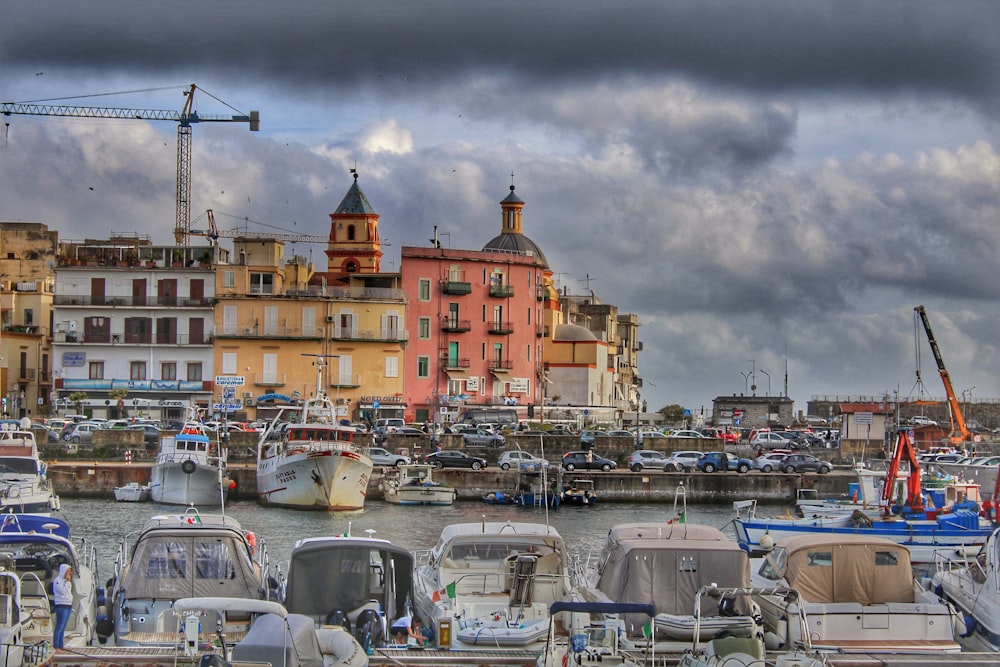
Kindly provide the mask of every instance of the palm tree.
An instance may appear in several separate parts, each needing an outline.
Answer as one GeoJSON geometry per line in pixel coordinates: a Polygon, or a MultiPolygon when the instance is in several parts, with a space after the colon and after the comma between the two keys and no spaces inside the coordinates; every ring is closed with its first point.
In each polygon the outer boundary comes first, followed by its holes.
{"type": "Polygon", "coordinates": [[[67,398],[74,406],[76,414],[82,414],[83,407],[83,403],[88,397],[88,393],[81,391],[77,391],[70,394],[67,398]]]}
{"type": "Polygon", "coordinates": [[[121,419],[125,418],[125,399],[128,394],[128,390],[124,388],[114,388],[109,393],[109,397],[117,401],[116,407],[117,411],[117,415],[116,418],[121,419]]]}

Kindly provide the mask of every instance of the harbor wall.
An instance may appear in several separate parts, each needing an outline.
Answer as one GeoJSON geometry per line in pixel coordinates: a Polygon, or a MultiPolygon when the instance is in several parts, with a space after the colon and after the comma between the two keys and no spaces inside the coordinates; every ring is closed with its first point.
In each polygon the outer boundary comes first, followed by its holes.
{"type": "MultiPolygon", "coordinates": [[[[578,479],[593,480],[595,492],[601,502],[673,502],[678,488],[682,485],[688,502],[728,504],[736,500],[757,499],[763,502],[793,502],[798,488],[815,488],[823,496],[846,495],[855,476],[851,471],[838,471],[826,475],[770,473],[666,473],[658,471],[634,473],[628,471],[563,473],[564,485],[578,479]]],[[[146,462],[74,461],[50,462],[48,473],[58,494],[63,497],[113,498],[113,488],[132,482],[148,484],[152,463],[146,462]]],[[[435,472],[435,478],[456,487],[459,500],[481,500],[483,496],[498,490],[514,490],[518,473],[491,468],[480,471],[444,469],[435,472]]],[[[256,469],[253,463],[231,463],[228,472],[237,485],[230,493],[231,499],[254,499],[256,495],[256,469]]],[[[383,496],[381,488],[383,470],[376,467],[369,481],[367,498],[380,500],[383,496]]]]}

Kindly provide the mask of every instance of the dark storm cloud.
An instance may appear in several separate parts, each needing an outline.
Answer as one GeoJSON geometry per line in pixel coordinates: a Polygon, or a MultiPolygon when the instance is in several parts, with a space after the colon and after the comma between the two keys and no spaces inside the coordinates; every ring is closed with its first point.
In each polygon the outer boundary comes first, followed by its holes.
{"type": "Polygon", "coordinates": [[[623,71],[643,75],[687,76],[757,90],[809,89],[814,88],[929,90],[992,104],[996,102],[1000,7],[996,2],[851,1],[816,3],[776,0],[769,2],[615,2],[577,0],[558,2],[273,2],[267,1],[142,3],[93,1],[78,5],[33,0],[5,4],[5,19],[0,26],[0,56],[7,64],[73,69],[100,67],[168,74],[214,69],[244,83],[263,76],[272,89],[297,90],[306,85],[319,95],[341,96],[343,89],[320,90],[328,84],[361,84],[400,89],[464,84],[486,73],[513,72],[527,85],[590,81],[623,71]]]}

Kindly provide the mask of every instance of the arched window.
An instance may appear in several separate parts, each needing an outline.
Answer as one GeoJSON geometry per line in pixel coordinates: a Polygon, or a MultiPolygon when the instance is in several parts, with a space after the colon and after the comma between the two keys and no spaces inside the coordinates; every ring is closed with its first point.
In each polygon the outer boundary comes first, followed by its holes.
{"type": "Polygon", "coordinates": [[[352,224],[347,226],[347,240],[354,241],[356,236],[355,225],[352,224]]]}
{"type": "Polygon", "coordinates": [[[353,261],[349,261],[345,266],[345,273],[354,273],[358,271],[358,265],[353,261]]]}

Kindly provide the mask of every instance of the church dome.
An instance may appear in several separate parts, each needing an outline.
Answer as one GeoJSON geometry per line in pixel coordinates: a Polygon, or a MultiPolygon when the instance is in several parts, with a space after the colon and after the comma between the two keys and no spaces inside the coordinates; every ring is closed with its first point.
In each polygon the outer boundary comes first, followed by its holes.
{"type": "Polygon", "coordinates": [[[502,233],[489,241],[483,248],[484,251],[516,252],[523,254],[531,254],[538,258],[545,267],[548,268],[548,264],[544,254],[537,244],[522,233],[502,233]]]}
{"type": "Polygon", "coordinates": [[[559,341],[594,341],[598,339],[593,332],[582,326],[573,324],[564,323],[556,326],[553,339],[559,341]]]}

